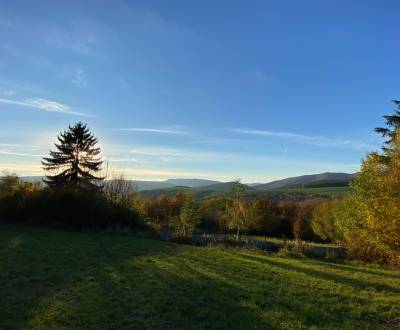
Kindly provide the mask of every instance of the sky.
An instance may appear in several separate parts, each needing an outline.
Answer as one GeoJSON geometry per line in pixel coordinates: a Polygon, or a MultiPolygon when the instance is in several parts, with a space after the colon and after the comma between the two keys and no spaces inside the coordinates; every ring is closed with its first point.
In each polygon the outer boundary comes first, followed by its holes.
{"type": "Polygon", "coordinates": [[[169,178],[203,178],[227,181],[240,178],[245,182],[265,182],[291,176],[324,172],[357,172],[365,153],[380,148],[381,140],[372,130],[384,124],[382,116],[393,112],[392,99],[400,98],[400,22],[398,18],[400,1],[277,1],[213,1],[163,1],[12,1],[0,0],[0,169],[24,175],[43,175],[39,160],[53,149],[57,134],[79,121],[85,122],[97,137],[110,173],[123,174],[128,178],[142,180],[161,180],[169,178]]]}

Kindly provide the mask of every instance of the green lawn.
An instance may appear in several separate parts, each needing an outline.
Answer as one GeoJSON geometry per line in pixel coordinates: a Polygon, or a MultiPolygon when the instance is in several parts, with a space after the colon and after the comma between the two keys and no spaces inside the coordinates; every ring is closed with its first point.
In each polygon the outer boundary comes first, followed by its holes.
{"type": "Polygon", "coordinates": [[[128,328],[147,329],[256,329],[398,329],[400,324],[400,271],[346,263],[336,263],[307,259],[294,259],[263,255],[249,252],[225,251],[214,248],[199,248],[138,238],[128,235],[105,233],[82,233],[27,227],[0,225],[0,329],[30,328],[41,329],[124,329],[128,328]]]}

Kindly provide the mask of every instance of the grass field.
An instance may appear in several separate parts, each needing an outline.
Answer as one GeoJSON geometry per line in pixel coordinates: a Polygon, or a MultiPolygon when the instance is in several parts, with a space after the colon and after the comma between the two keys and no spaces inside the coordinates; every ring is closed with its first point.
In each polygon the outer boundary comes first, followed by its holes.
{"type": "Polygon", "coordinates": [[[147,329],[256,329],[398,329],[400,324],[400,271],[346,263],[335,263],[310,259],[296,259],[239,251],[226,251],[213,248],[200,248],[139,238],[127,235],[106,233],[81,233],[58,230],[0,225],[0,329],[30,328],[41,329],[124,329],[128,328],[147,329]]]}
{"type": "Polygon", "coordinates": [[[312,187],[304,188],[296,188],[280,189],[283,191],[292,191],[297,192],[295,191],[304,192],[316,193],[325,194],[346,193],[350,191],[350,187],[346,186],[341,186],[337,187],[320,187],[310,188],[312,187]]]}
{"type": "Polygon", "coordinates": [[[305,188],[291,188],[273,189],[269,190],[269,192],[274,193],[303,193],[319,195],[329,195],[329,196],[333,195],[334,196],[346,194],[350,192],[350,187],[346,186],[341,186],[337,187],[327,187],[305,188]]]}

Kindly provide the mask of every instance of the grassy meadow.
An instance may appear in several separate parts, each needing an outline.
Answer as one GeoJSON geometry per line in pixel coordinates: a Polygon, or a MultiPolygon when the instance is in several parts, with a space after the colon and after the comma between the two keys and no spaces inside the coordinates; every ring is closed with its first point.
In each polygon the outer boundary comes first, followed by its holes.
{"type": "Polygon", "coordinates": [[[337,187],[321,187],[293,188],[288,188],[274,189],[269,191],[277,193],[279,192],[284,193],[284,192],[289,193],[302,193],[319,195],[338,196],[349,193],[350,191],[350,187],[348,186],[341,186],[337,187]]]}
{"type": "Polygon", "coordinates": [[[282,254],[268,256],[246,250],[225,250],[214,248],[203,248],[146,239],[126,234],[73,232],[24,226],[0,225],[0,329],[122,329],[126,328],[151,329],[397,329],[400,325],[400,271],[356,264],[348,262],[330,262],[322,260],[286,257],[282,254]]]}

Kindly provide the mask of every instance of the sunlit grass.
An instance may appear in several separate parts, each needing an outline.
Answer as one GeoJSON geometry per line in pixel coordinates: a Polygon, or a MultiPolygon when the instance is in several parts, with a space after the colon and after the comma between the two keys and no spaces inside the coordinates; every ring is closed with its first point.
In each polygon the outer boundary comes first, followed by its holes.
{"type": "Polygon", "coordinates": [[[0,328],[11,329],[18,328],[52,329],[56,328],[113,329],[135,328],[142,329],[216,329],[376,329],[399,325],[400,307],[400,271],[346,263],[333,263],[310,259],[295,259],[266,256],[255,253],[194,247],[138,238],[127,235],[104,233],[81,233],[26,227],[0,225],[0,328]]]}

